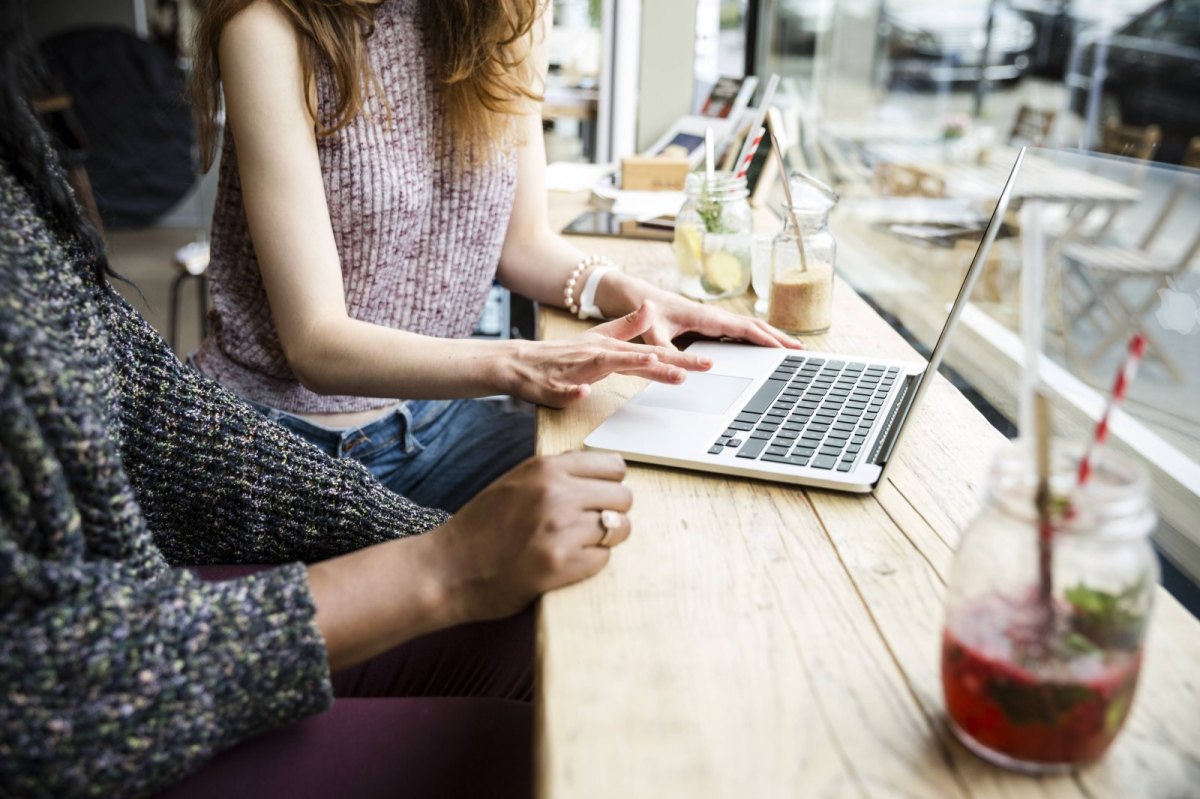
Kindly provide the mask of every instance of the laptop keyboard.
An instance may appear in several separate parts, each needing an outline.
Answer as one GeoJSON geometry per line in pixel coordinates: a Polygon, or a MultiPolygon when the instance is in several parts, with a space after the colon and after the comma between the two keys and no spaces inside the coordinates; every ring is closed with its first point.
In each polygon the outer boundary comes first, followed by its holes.
{"type": "Polygon", "coordinates": [[[882,410],[884,401],[899,373],[899,368],[793,355],[785,358],[708,451],[714,455],[736,449],[736,457],[842,472],[850,471],[858,459],[867,435],[882,410]]]}

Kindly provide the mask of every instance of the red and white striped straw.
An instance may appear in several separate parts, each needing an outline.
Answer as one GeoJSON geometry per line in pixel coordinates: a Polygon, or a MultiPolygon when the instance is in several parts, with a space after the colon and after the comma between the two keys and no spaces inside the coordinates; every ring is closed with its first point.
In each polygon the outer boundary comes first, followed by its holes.
{"type": "Polygon", "coordinates": [[[765,135],[765,128],[760,126],[754,135],[746,152],[736,170],[736,177],[741,178],[745,176],[753,159],[755,154],[765,135]]]}
{"type": "Polygon", "coordinates": [[[1137,331],[1130,340],[1127,352],[1115,379],[1113,388],[1088,448],[1080,462],[1077,477],[1077,484],[1081,486],[1087,483],[1094,469],[1099,450],[1105,443],[1108,437],[1110,418],[1113,409],[1122,402],[1135,375],[1145,350],[1145,336],[1137,331]]]}
{"type": "Polygon", "coordinates": [[[766,115],[780,81],[779,75],[773,73],[768,81],[761,100],[753,116],[753,120],[748,128],[747,137],[734,163],[734,172],[743,177],[753,155],[753,148],[759,144],[763,136],[766,115]]]}

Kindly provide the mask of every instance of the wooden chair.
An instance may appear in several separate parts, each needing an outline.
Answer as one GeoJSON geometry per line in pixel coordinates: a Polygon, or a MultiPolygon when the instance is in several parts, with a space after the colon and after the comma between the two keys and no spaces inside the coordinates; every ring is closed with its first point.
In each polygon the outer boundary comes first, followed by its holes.
{"type": "Polygon", "coordinates": [[[1099,148],[1100,152],[1148,161],[1152,158],[1162,140],[1162,131],[1156,124],[1143,127],[1124,125],[1114,119],[1108,119],[1104,125],[1099,148]]]}
{"type": "Polygon", "coordinates": [[[936,198],[945,197],[946,185],[944,179],[916,167],[906,165],[887,163],[875,164],[874,179],[876,189],[881,195],[906,197],[913,196],[936,198]]]}
{"type": "Polygon", "coordinates": [[[1183,166],[1195,169],[1200,169],[1200,136],[1191,137],[1189,144],[1182,161],[1183,166]]]}
{"type": "Polygon", "coordinates": [[[1015,145],[1026,144],[1034,146],[1042,146],[1048,138],[1056,117],[1056,112],[1051,109],[1040,109],[1023,103],[1019,109],[1009,136],[1009,143],[1015,145]]]}
{"type": "Polygon", "coordinates": [[[61,163],[70,186],[85,215],[103,238],[104,229],[90,180],[85,165],[88,140],[73,110],[73,99],[68,95],[62,93],[37,98],[32,101],[32,109],[41,119],[43,123],[53,134],[61,163]]]}
{"type": "Polygon", "coordinates": [[[1075,309],[1066,311],[1069,331],[1089,321],[1101,337],[1088,351],[1079,346],[1075,348],[1088,368],[1092,368],[1103,355],[1129,338],[1134,329],[1141,329],[1147,341],[1147,355],[1155,357],[1178,382],[1184,378],[1182,372],[1155,337],[1148,333],[1142,321],[1158,304],[1160,290],[1170,288],[1176,277],[1180,277],[1200,251],[1200,227],[1181,252],[1171,253],[1158,246],[1161,233],[1189,190],[1195,193],[1200,182],[1180,176],[1155,220],[1136,246],[1122,246],[1097,239],[1066,244],[1061,253],[1068,270],[1063,280],[1073,277],[1085,291],[1086,297],[1075,309]],[[1144,293],[1141,300],[1129,302],[1124,286],[1131,283],[1142,283],[1144,293]]]}
{"type": "MultiPolygon", "coordinates": [[[[1125,178],[1132,185],[1139,185],[1149,161],[1157,150],[1162,138],[1161,129],[1156,125],[1141,127],[1122,125],[1115,119],[1109,119],[1105,124],[1097,152],[1127,158],[1144,163],[1125,178]]],[[[1094,239],[1112,228],[1120,211],[1119,207],[1096,208],[1085,206],[1072,209],[1060,218],[1052,214],[1044,223],[1049,236],[1060,238],[1069,230],[1073,239],[1094,239]]],[[[1061,244],[1055,243],[1048,260],[1054,263],[1060,254],[1061,244]]]]}

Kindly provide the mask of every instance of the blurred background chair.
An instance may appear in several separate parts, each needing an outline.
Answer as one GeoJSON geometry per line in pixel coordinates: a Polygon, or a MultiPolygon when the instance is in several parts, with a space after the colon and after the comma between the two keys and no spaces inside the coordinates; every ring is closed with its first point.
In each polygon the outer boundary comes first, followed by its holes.
{"type": "Polygon", "coordinates": [[[1019,106],[1009,137],[1009,143],[1013,145],[1020,145],[1043,146],[1047,142],[1056,117],[1056,112],[1051,109],[1040,109],[1024,103],[1019,106]]]}
{"type": "Polygon", "coordinates": [[[52,135],[58,156],[77,201],[87,217],[103,236],[104,229],[86,167],[88,140],[74,111],[72,97],[62,91],[46,94],[33,101],[32,108],[52,135]]]}
{"type": "MultiPolygon", "coordinates": [[[[1141,329],[1147,340],[1147,354],[1157,358],[1176,381],[1184,380],[1182,372],[1154,337],[1146,332],[1143,320],[1158,304],[1160,290],[1169,288],[1188,268],[1200,250],[1200,224],[1188,223],[1196,232],[1181,250],[1163,242],[1163,232],[1169,220],[1178,213],[1187,218],[1193,211],[1180,206],[1188,192],[1196,192],[1197,182],[1179,178],[1150,226],[1136,244],[1126,247],[1103,238],[1069,243],[1061,251],[1067,272],[1063,279],[1073,279],[1078,290],[1073,293],[1077,306],[1067,311],[1068,327],[1074,328],[1090,322],[1101,338],[1088,350],[1078,349],[1084,363],[1090,369],[1108,352],[1128,339],[1135,329],[1141,329]]],[[[1183,166],[1200,170],[1200,136],[1190,142],[1183,166]]]]}
{"type": "Polygon", "coordinates": [[[1148,161],[1152,159],[1162,140],[1162,132],[1160,126],[1152,124],[1144,127],[1124,125],[1114,119],[1110,119],[1105,122],[1098,151],[1108,154],[1117,155],[1148,161]]]}
{"type": "Polygon", "coordinates": [[[914,166],[889,163],[876,163],[874,170],[875,191],[884,196],[940,198],[946,196],[946,184],[943,178],[914,166]]]}
{"type": "MultiPolygon", "coordinates": [[[[1093,239],[1104,234],[1114,223],[1122,207],[1081,204],[1062,213],[1051,212],[1043,221],[1044,229],[1049,237],[1057,240],[1050,254],[1049,262],[1054,262],[1068,242],[1093,239]]],[[[1140,184],[1145,169],[1150,163],[1162,139],[1161,129],[1155,125],[1140,127],[1120,124],[1116,119],[1109,119],[1105,124],[1097,152],[1141,162],[1143,167],[1128,173],[1124,178],[1132,185],[1140,184]]]]}

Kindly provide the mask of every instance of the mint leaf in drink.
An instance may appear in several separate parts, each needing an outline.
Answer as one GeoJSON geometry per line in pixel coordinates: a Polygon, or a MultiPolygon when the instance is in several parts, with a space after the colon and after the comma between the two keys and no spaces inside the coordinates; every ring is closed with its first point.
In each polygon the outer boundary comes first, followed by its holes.
{"type": "Polygon", "coordinates": [[[1144,578],[1116,593],[1090,588],[1082,584],[1066,590],[1065,596],[1071,607],[1070,623],[1073,635],[1082,636],[1100,649],[1130,651],[1138,648],[1146,618],[1138,606],[1138,600],[1143,591],[1144,578]]]}
{"type": "Polygon", "coordinates": [[[1082,684],[993,679],[989,685],[990,694],[1009,720],[1018,725],[1036,724],[1053,725],[1059,723],[1062,717],[1070,712],[1079,704],[1094,698],[1095,693],[1082,684]]]}

